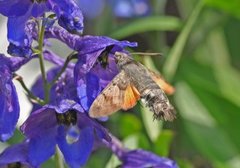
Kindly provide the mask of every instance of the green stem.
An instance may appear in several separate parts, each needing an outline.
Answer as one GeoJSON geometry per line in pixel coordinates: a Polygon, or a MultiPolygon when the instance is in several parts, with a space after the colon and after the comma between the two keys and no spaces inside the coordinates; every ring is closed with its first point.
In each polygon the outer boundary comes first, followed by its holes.
{"type": "Polygon", "coordinates": [[[38,43],[39,45],[38,46],[39,54],[38,54],[40,66],[43,82],[44,88],[44,99],[47,104],[49,100],[49,86],[47,81],[45,67],[44,63],[43,50],[44,34],[45,28],[42,20],[41,24],[39,36],[38,43]]]}
{"type": "Polygon", "coordinates": [[[202,0],[200,0],[193,10],[193,11],[190,16],[181,32],[176,41],[173,47],[170,51],[168,57],[167,57],[163,68],[163,72],[167,79],[170,80],[174,77],[175,74],[181,57],[185,46],[192,29],[196,21],[204,6],[204,1],[202,0]]]}
{"type": "Polygon", "coordinates": [[[49,85],[51,86],[55,84],[55,83],[66,69],[68,64],[69,64],[69,62],[73,59],[75,54],[76,54],[74,50],[71,54],[69,54],[61,70],[50,83],[49,85]]]}
{"type": "Polygon", "coordinates": [[[43,105],[46,103],[41,99],[33,94],[27,87],[21,76],[17,75],[18,74],[14,74],[14,78],[18,81],[26,92],[27,94],[30,98],[32,100],[36,101],[38,104],[43,105]]]}
{"type": "Polygon", "coordinates": [[[56,147],[55,162],[56,160],[56,168],[64,168],[64,164],[60,151],[58,147],[56,147]]]}

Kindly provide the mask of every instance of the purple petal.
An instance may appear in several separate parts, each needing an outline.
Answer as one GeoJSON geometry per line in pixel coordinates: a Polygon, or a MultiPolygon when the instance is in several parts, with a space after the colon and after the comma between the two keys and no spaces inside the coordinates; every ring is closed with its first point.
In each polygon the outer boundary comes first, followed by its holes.
{"type": "Polygon", "coordinates": [[[48,38],[55,38],[61,41],[66,44],[71,48],[78,51],[80,55],[89,54],[93,55],[97,55],[96,57],[109,46],[113,46],[116,48],[111,52],[120,51],[126,47],[136,47],[138,43],[132,42],[133,43],[126,41],[119,41],[103,36],[86,36],[80,37],[82,36],[74,35],[69,33],[65,30],[61,28],[57,27],[52,27],[46,31],[45,37],[48,38]],[[118,48],[115,47],[119,46],[118,47],[118,48]]]}
{"type": "Polygon", "coordinates": [[[25,26],[27,21],[30,16],[30,12],[29,12],[23,16],[14,18],[8,18],[8,40],[10,43],[9,47],[8,48],[8,52],[10,55],[17,56],[30,56],[32,52],[31,51],[32,36],[28,33],[25,30],[25,26]]]}
{"type": "Polygon", "coordinates": [[[61,101],[57,106],[51,105],[46,105],[46,107],[54,110],[58,113],[65,113],[71,110],[74,110],[80,113],[83,113],[84,112],[82,108],[79,104],[72,100],[65,99],[61,101]]]}
{"type": "Polygon", "coordinates": [[[0,67],[0,89],[1,87],[0,96],[0,108],[1,106],[0,113],[0,139],[1,141],[5,141],[12,136],[17,122],[19,117],[19,113],[20,109],[17,95],[15,87],[12,82],[11,77],[12,77],[8,67],[3,65],[1,66],[0,67]]]}
{"type": "MultiPolygon", "coordinates": [[[[106,47],[111,46],[117,46],[121,48],[122,49],[126,47],[136,47],[137,45],[137,43],[132,43],[128,41],[118,41],[105,36],[85,36],[81,39],[79,39],[79,40],[75,45],[75,49],[80,52],[79,53],[80,56],[85,54],[92,53],[100,52],[100,53],[106,49],[106,47]]],[[[120,51],[120,49],[117,50],[120,51]]],[[[112,52],[114,52],[113,50],[112,52]]]]}
{"type": "MultiPolygon", "coordinates": [[[[29,150],[28,157],[31,164],[32,165],[37,167],[45,161],[49,159],[55,152],[56,140],[57,131],[53,129],[49,129],[44,131],[44,134],[39,134],[39,136],[34,137],[29,140],[29,150]]],[[[43,124],[47,124],[51,118],[50,118],[43,124]]]]}
{"type": "Polygon", "coordinates": [[[54,109],[49,109],[49,108],[44,107],[32,113],[24,123],[21,127],[21,130],[29,140],[29,151],[28,156],[30,163],[34,166],[38,166],[42,163],[48,159],[53,155],[55,151],[57,128],[58,127],[54,109]]]}
{"type": "Polygon", "coordinates": [[[0,96],[0,107],[1,105],[0,114],[0,139],[3,141],[7,140],[12,135],[19,116],[19,113],[20,109],[17,95],[15,87],[12,81],[12,72],[16,71],[17,70],[23,65],[30,60],[30,58],[24,59],[26,58],[18,58],[12,57],[10,58],[0,54],[0,63],[1,61],[0,70],[0,89],[1,87],[0,96]]]}
{"type": "Polygon", "coordinates": [[[59,22],[58,20],[59,25],[66,29],[67,30],[72,33],[79,34],[81,34],[83,29],[83,18],[82,13],[78,6],[77,5],[74,0],[51,0],[50,5],[51,3],[52,9],[56,14],[58,16],[59,22]]]}
{"type": "Polygon", "coordinates": [[[31,43],[32,42],[30,38],[29,40],[25,32],[25,25],[27,21],[31,14],[29,12],[25,15],[20,17],[8,18],[8,37],[9,42],[10,42],[16,45],[17,46],[29,46],[31,43]]]}
{"type": "Polygon", "coordinates": [[[49,11],[50,7],[48,3],[49,2],[44,2],[44,1],[40,3],[33,3],[33,4],[32,8],[31,13],[33,17],[37,17],[43,15],[43,13],[49,11]]]}
{"type": "Polygon", "coordinates": [[[1,0],[0,3],[0,13],[6,16],[11,17],[21,16],[25,14],[29,9],[31,5],[32,4],[30,0],[1,0]]]}
{"type": "Polygon", "coordinates": [[[54,26],[50,28],[45,31],[45,38],[53,38],[57,39],[61,41],[65,44],[69,46],[70,48],[74,49],[76,43],[80,40],[82,39],[80,38],[83,38],[78,35],[72,34],[67,31],[64,29],[60,27],[59,27],[54,26]]]}
{"type": "Polygon", "coordinates": [[[36,56],[33,56],[29,57],[25,58],[27,57],[10,57],[9,59],[10,63],[9,67],[12,72],[14,72],[18,70],[24,65],[30,61],[31,59],[36,58],[38,57],[36,56]]]}
{"type": "Polygon", "coordinates": [[[26,142],[24,142],[19,144],[13,145],[7,148],[1,153],[0,158],[0,167],[4,165],[6,165],[12,163],[19,162],[25,164],[27,164],[27,157],[28,147],[28,143],[26,142]]]}
{"type": "Polygon", "coordinates": [[[111,141],[111,138],[108,131],[106,129],[93,119],[87,116],[86,113],[77,113],[78,122],[78,126],[80,129],[84,129],[86,127],[90,127],[94,128],[94,132],[95,132],[97,136],[96,137],[97,139],[95,140],[100,140],[102,142],[103,140],[109,142],[111,141]]]}
{"type": "Polygon", "coordinates": [[[12,56],[23,57],[30,57],[32,55],[32,51],[30,46],[19,46],[15,45],[12,43],[10,43],[7,50],[8,54],[12,56]]]}
{"type": "Polygon", "coordinates": [[[80,133],[79,138],[77,142],[71,144],[67,143],[66,138],[66,132],[64,129],[64,127],[59,127],[58,134],[58,139],[57,137],[58,145],[59,147],[64,156],[65,160],[70,167],[75,168],[79,167],[84,165],[88,159],[91,153],[94,141],[93,128],[91,127],[85,127],[84,129],[80,130],[80,133]]]}
{"type": "Polygon", "coordinates": [[[27,138],[35,138],[40,136],[44,136],[48,130],[49,131],[54,132],[55,129],[56,131],[57,126],[57,122],[54,109],[50,109],[46,107],[44,107],[32,113],[28,118],[23,124],[21,127],[21,131],[25,134],[27,138]]]}
{"type": "Polygon", "coordinates": [[[78,80],[78,82],[77,82],[79,86],[77,89],[77,92],[80,100],[80,104],[81,104],[85,111],[88,111],[92,103],[99,93],[100,93],[101,89],[99,85],[99,80],[97,76],[93,74],[89,73],[82,79],[78,80]],[[84,79],[85,77],[85,81],[84,79]]]}
{"type": "Polygon", "coordinates": [[[124,168],[128,168],[143,167],[147,167],[166,168],[178,168],[177,163],[167,158],[163,158],[156,155],[150,152],[142,150],[138,149],[140,150],[135,150],[129,151],[123,154],[123,156],[119,159],[121,159],[123,163],[122,166],[124,168]]]}

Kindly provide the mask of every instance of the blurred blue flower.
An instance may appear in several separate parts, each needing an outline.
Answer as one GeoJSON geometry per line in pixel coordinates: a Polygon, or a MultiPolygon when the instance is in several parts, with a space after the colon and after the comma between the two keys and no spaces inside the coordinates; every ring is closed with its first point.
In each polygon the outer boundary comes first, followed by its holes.
{"type": "Polygon", "coordinates": [[[92,19],[100,15],[104,9],[106,1],[107,0],[90,0],[92,1],[86,0],[77,0],[77,2],[79,6],[83,13],[84,17],[86,17],[90,19],[92,19]]]}
{"type": "Polygon", "coordinates": [[[99,124],[93,120],[88,117],[83,111],[80,105],[70,100],[64,100],[57,106],[47,105],[36,111],[31,114],[30,116],[21,127],[22,132],[24,133],[29,140],[28,151],[28,159],[31,165],[38,166],[45,161],[51,157],[55,152],[55,145],[58,145],[63,155],[66,162],[69,166],[74,168],[79,167],[85,164],[93,148],[94,142],[95,140],[102,141],[102,140],[109,141],[111,140],[106,130],[99,124]]]}
{"type": "Polygon", "coordinates": [[[150,12],[150,5],[148,1],[149,0],[110,0],[110,2],[112,6],[114,14],[118,17],[128,18],[135,17],[139,17],[148,15],[150,12]]]}
{"type": "Polygon", "coordinates": [[[80,8],[83,12],[84,16],[91,19],[96,17],[100,15],[106,6],[106,4],[110,5],[110,7],[112,10],[112,11],[116,17],[127,18],[136,17],[140,17],[148,15],[150,12],[151,11],[149,1],[147,0],[96,0],[92,1],[86,0],[78,0],[77,3],[78,3],[80,8]]]}
{"type": "Polygon", "coordinates": [[[28,61],[31,59],[17,58],[14,57],[10,58],[5,56],[1,54],[0,55],[0,108],[0,139],[1,141],[5,141],[10,138],[13,134],[17,121],[18,121],[20,108],[19,105],[18,98],[15,87],[12,81],[13,76],[13,72],[17,70],[28,61]]]}
{"type": "Polygon", "coordinates": [[[0,13],[8,17],[8,39],[10,43],[8,50],[10,54],[20,56],[23,52],[25,55],[23,56],[31,56],[31,51],[32,37],[26,30],[26,22],[32,17],[36,18],[43,15],[43,13],[48,11],[52,11],[57,14],[59,25],[63,27],[72,33],[82,33],[83,27],[83,18],[82,14],[80,10],[74,1],[75,0],[44,0],[40,1],[24,0],[2,0],[0,3],[0,13]]]}

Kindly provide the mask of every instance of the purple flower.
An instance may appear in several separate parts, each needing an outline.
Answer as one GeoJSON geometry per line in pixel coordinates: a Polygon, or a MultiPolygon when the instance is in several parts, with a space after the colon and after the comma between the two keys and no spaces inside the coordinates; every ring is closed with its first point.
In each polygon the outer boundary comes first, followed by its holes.
{"type": "Polygon", "coordinates": [[[122,163],[121,167],[124,168],[137,168],[135,167],[142,168],[151,168],[149,167],[158,168],[178,168],[178,167],[175,161],[169,160],[171,159],[161,157],[148,151],[147,151],[140,149],[135,150],[131,150],[124,148],[122,143],[115,137],[111,135],[112,140],[111,143],[106,143],[106,146],[111,149],[114,154],[122,161],[122,163]]]}
{"type": "Polygon", "coordinates": [[[57,106],[47,105],[36,111],[31,114],[30,116],[20,128],[29,140],[28,153],[28,159],[31,165],[38,166],[45,161],[51,157],[55,152],[55,145],[58,145],[62,153],[67,164],[71,167],[79,167],[85,164],[93,148],[94,142],[96,140],[101,140],[109,141],[111,140],[106,131],[103,127],[93,120],[88,117],[83,111],[80,105],[70,100],[64,100],[57,106]]]}
{"type": "Polygon", "coordinates": [[[122,160],[122,168],[137,168],[135,167],[142,168],[152,167],[157,168],[178,168],[177,163],[167,158],[160,157],[150,152],[139,149],[137,150],[131,150],[124,153],[120,159],[122,160]]]}
{"type": "Polygon", "coordinates": [[[22,143],[11,146],[7,148],[1,153],[0,158],[0,168],[11,167],[26,167],[30,168],[33,167],[29,165],[27,157],[28,157],[27,152],[28,154],[28,143],[29,142],[25,141],[22,143]]]}
{"type": "Polygon", "coordinates": [[[17,70],[30,59],[18,58],[12,57],[14,58],[10,58],[0,54],[0,104],[0,139],[1,141],[5,141],[11,137],[14,131],[17,121],[18,121],[20,108],[19,105],[18,98],[15,87],[12,81],[13,74],[12,73],[17,70]]]}
{"type": "Polygon", "coordinates": [[[59,27],[53,26],[47,30],[46,29],[45,38],[53,38],[57,39],[61,41],[65,44],[67,45],[74,50],[78,51],[80,56],[83,55],[87,54],[91,54],[93,55],[91,56],[96,57],[97,52],[101,53],[103,51],[108,47],[112,46],[113,50],[109,50],[112,52],[116,51],[121,50],[126,47],[136,47],[138,43],[134,42],[124,41],[120,41],[104,36],[92,36],[88,35],[84,36],[80,36],[68,33],[67,31],[59,27]]]}
{"type": "Polygon", "coordinates": [[[22,54],[26,54],[24,56],[30,56],[32,52],[31,50],[32,38],[31,34],[28,33],[26,29],[26,24],[30,17],[34,17],[36,18],[43,15],[44,12],[48,11],[52,11],[57,14],[59,24],[70,32],[77,33],[81,33],[83,29],[83,19],[82,14],[80,10],[73,0],[44,0],[40,1],[24,0],[2,0],[0,3],[0,13],[8,17],[8,39],[10,43],[8,50],[10,54],[19,56],[23,56],[22,54]]]}
{"type": "Polygon", "coordinates": [[[74,0],[48,0],[50,4],[52,9],[56,14],[58,18],[58,22],[60,26],[61,26],[70,32],[76,34],[81,34],[83,29],[83,18],[82,13],[78,6],[77,5],[74,0]]]}

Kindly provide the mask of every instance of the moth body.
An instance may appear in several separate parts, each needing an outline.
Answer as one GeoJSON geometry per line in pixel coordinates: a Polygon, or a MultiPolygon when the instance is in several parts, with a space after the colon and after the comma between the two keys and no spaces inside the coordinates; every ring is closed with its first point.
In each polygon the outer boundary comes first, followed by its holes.
{"type": "Polygon", "coordinates": [[[120,56],[116,56],[118,66],[120,71],[124,71],[129,78],[130,78],[130,82],[134,85],[140,94],[140,96],[142,103],[150,109],[154,114],[154,118],[159,119],[163,118],[164,120],[168,120],[172,121],[175,117],[175,114],[173,106],[170,103],[167,97],[164,92],[160,87],[152,78],[148,69],[141,64],[137,62],[127,55],[128,54],[122,53],[118,53],[114,54],[120,56]]]}

